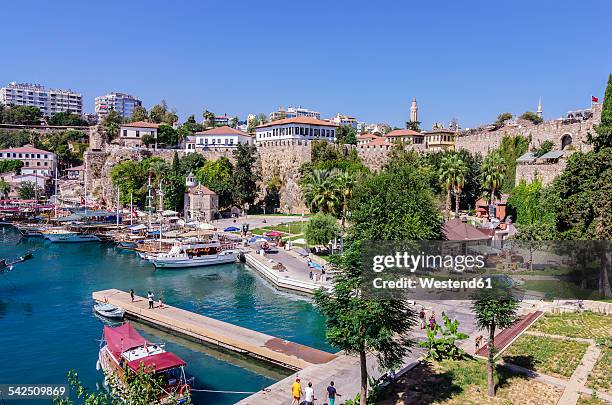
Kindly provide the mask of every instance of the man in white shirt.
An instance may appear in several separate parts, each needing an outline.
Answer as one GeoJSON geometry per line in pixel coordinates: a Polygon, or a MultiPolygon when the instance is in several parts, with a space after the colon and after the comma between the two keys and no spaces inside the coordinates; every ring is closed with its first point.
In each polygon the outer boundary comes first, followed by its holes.
{"type": "Polygon", "coordinates": [[[312,382],[308,382],[308,387],[304,388],[305,400],[306,405],[314,405],[315,398],[314,397],[314,390],[312,387],[312,382]]]}

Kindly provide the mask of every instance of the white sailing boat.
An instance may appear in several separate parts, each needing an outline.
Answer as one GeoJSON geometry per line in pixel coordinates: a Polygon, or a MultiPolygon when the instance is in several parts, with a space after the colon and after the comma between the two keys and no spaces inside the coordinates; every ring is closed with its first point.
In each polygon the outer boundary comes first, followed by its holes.
{"type": "Polygon", "coordinates": [[[240,250],[232,247],[227,248],[220,243],[218,239],[203,241],[183,242],[173,246],[169,252],[146,256],[146,259],[150,261],[156,268],[182,268],[206,266],[213,265],[231,263],[235,262],[240,254],[240,250]]]}

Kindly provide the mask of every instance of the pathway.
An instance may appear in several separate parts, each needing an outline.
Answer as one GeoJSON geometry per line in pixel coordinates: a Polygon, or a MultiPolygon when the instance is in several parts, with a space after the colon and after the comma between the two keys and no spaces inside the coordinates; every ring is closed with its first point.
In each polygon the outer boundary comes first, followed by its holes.
{"type": "MultiPolygon", "coordinates": [[[[511,326],[499,332],[495,337],[495,348],[497,349],[496,356],[498,356],[518,338],[523,333],[538,319],[543,315],[543,311],[534,311],[536,312],[528,313],[520,318],[511,326]]],[[[478,357],[486,359],[488,355],[488,343],[482,346],[475,354],[478,357]]]]}

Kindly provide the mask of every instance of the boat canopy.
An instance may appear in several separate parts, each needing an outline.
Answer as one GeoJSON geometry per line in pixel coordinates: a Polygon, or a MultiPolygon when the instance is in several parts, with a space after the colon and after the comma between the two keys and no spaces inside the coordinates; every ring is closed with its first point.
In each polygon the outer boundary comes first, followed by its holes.
{"type": "Polygon", "coordinates": [[[137,371],[143,366],[146,372],[159,372],[186,365],[186,362],[172,352],[165,352],[130,361],[128,365],[132,370],[137,371]]]}
{"type": "Polygon", "coordinates": [[[111,352],[118,356],[125,351],[151,343],[146,341],[129,323],[116,327],[112,327],[104,326],[104,337],[107,345],[111,352]]]}

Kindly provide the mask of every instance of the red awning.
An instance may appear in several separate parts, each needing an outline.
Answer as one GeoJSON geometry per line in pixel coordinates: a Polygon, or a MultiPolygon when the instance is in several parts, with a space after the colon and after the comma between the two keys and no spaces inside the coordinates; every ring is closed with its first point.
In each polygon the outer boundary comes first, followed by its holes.
{"type": "Polygon", "coordinates": [[[159,354],[148,356],[147,357],[129,362],[128,365],[133,371],[138,371],[142,365],[146,372],[159,372],[177,367],[183,366],[187,363],[173,353],[169,352],[165,352],[159,354]]]}
{"type": "Polygon", "coordinates": [[[139,346],[143,346],[145,343],[150,344],[128,323],[114,328],[106,326],[104,328],[104,336],[108,347],[114,355],[119,355],[126,351],[139,346]]]}

